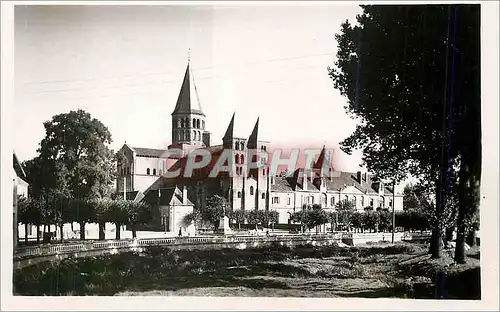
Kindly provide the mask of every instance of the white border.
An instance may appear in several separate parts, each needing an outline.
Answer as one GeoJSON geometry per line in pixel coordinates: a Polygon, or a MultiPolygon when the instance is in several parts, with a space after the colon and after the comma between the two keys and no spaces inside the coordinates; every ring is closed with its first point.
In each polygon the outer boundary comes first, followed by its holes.
{"type": "MultiPolygon", "coordinates": [[[[1,151],[2,161],[1,200],[2,257],[1,261],[2,275],[2,291],[1,310],[106,310],[110,309],[129,310],[271,310],[379,310],[388,311],[401,309],[410,310],[469,310],[499,309],[498,302],[499,285],[498,272],[498,148],[498,110],[499,100],[498,91],[499,79],[498,70],[499,6],[497,1],[405,1],[404,4],[475,3],[482,3],[482,65],[483,161],[481,225],[481,233],[482,301],[453,301],[374,299],[316,299],[282,298],[220,298],[188,297],[64,297],[57,298],[43,297],[13,297],[11,276],[12,268],[12,193],[10,173],[12,169],[12,131],[29,131],[29,129],[13,129],[13,117],[10,109],[13,104],[14,84],[13,73],[14,5],[44,4],[99,5],[179,5],[183,4],[222,5],[340,5],[344,2],[335,2],[315,1],[295,3],[280,1],[257,2],[253,1],[240,2],[226,1],[211,2],[205,1],[183,1],[161,2],[156,1],[126,2],[105,1],[101,2],[77,1],[72,2],[60,1],[13,2],[1,2],[1,70],[1,151]]],[[[382,1],[371,1],[364,3],[395,4],[398,2],[382,1]]]]}

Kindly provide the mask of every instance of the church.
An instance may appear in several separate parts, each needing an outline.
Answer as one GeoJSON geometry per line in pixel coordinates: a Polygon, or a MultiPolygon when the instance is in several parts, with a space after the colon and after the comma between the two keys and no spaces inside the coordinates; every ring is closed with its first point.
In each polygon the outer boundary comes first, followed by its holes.
{"type": "Polygon", "coordinates": [[[119,151],[123,156],[117,165],[118,176],[116,183],[117,191],[129,200],[144,200],[152,204],[154,208],[152,223],[143,230],[170,232],[174,234],[188,230],[181,220],[195,209],[204,207],[207,198],[215,194],[225,197],[232,209],[256,210],[276,210],[279,214],[279,223],[289,223],[290,214],[301,209],[305,205],[319,204],[326,210],[333,210],[337,202],[344,200],[352,200],[357,210],[376,209],[403,209],[403,196],[399,194],[392,194],[392,190],[379,181],[375,181],[366,173],[339,172],[332,170],[330,156],[324,146],[311,168],[298,168],[289,174],[271,173],[267,155],[270,142],[259,140],[259,118],[247,136],[234,135],[235,113],[229,122],[225,134],[219,144],[213,145],[206,117],[201,107],[195,82],[188,62],[176,104],[171,114],[172,120],[171,145],[164,149],[133,147],[125,143],[119,151]],[[201,149],[211,155],[209,164],[203,168],[192,170],[193,174],[187,178],[183,173],[189,157],[201,149]],[[210,173],[221,157],[229,153],[231,173],[222,171],[213,177],[210,173]],[[181,176],[170,177],[165,173],[179,171],[181,176]],[[259,168],[250,168],[248,164],[251,156],[251,163],[259,163],[259,168]]]}

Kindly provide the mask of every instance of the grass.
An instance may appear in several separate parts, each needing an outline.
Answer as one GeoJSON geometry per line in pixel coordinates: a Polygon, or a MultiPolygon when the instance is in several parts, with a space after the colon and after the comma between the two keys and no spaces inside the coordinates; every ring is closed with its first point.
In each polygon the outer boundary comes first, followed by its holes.
{"type": "Polygon", "coordinates": [[[85,258],[77,258],[41,263],[14,271],[14,294],[19,295],[138,295],[245,296],[314,297],[368,297],[433,298],[434,278],[438,272],[446,272],[445,298],[456,299],[480,299],[479,250],[470,250],[466,265],[452,265],[451,255],[444,251],[442,259],[432,261],[426,253],[426,246],[406,243],[395,244],[369,245],[351,248],[300,246],[293,249],[279,246],[270,248],[206,250],[185,250],[173,251],[163,247],[153,247],[141,252],[133,252],[85,258]]]}

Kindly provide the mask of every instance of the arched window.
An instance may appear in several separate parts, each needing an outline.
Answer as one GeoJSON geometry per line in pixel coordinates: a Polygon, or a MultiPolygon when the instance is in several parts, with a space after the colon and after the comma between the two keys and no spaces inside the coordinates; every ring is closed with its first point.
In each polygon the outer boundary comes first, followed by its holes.
{"type": "Polygon", "coordinates": [[[181,128],[184,128],[184,118],[183,120],[182,118],[178,120],[179,124],[181,128]]]}
{"type": "Polygon", "coordinates": [[[266,194],[264,193],[262,193],[262,199],[265,199],[266,198],[266,194]]]}
{"type": "Polygon", "coordinates": [[[201,131],[198,131],[199,142],[200,141],[202,140],[202,136],[201,131]]]}
{"type": "Polygon", "coordinates": [[[156,175],[156,169],[153,169],[153,175],[156,175]]]}
{"type": "Polygon", "coordinates": [[[182,127],[182,121],[179,117],[179,119],[177,119],[177,126],[178,128],[182,127]]]}
{"type": "Polygon", "coordinates": [[[372,197],[370,200],[370,207],[373,207],[374,205],[374,201],[372,197]]]}
{"type": "Polygon", "coordinates": [[[364,201],[364,196],[361,196],[361,206],[363,209],[365,204],[364,201]]]}
{"type": "Polygon", "coordinates": [[[238,164],[239,164],[239,156],[237,153],[235,156],[235,163],[238,164]]]}
{"type": "Polygon", "coordinates": [[[235,142],[235,150],[239,150],[239,142],[235,142]]]}
{"type": "Polygon", "coordinates": [[[333,195],[331,198],[331,206],[335,206],[335,198],[333,195]]]}
{"type": "Polygon", "coordinates": [[[200,119],[197,119],[197,128],[200,129],[200,119]]]}
{"type": "Polygon", "coordinates": [[[147,168],[146,173],[148,175],[150,175],[150,168],[147,168]]]}
{"type": "Polygon", "coordinates": [[[178,132],[177,136],[178,134],[178,139],[179,141],[183,140],[182,136],[182,132],[178,132]]]}
{"type": "Polygon", "coordinates": [[[349,199],[348,195],[345,195],[345,201],[348,201],[349,199]]]}
{"type": "Polygon", "coordinates": [[[390,200],[389,198],[389,207],[392,208],[393,203],[391,198],[390,200]]]}
{"type": "Polygon", "coordinates": [[[240,147],[243,152],[244,149],[244,145],[246,145],[242,142],[240,147]]]}
{"type": "Polygon", "coordinates": [[[187,118],[184,118],[184,126],[187,128],[189,128],[189,118],[185,117],[187,118]]]}
{"type": "Polygon", "coordinates": [[[193,119],[193,128],[196,128],[196,119],[193,119]]]}
{"type": "Polygon", "coordinates": [[[127,174],[130,174],[130,167],[128,167],[127,170],[127,174]]]}
{"type": "Polygon", "coordinates": [[[202,124],[202,128],[204,131],[205,127],[205,122],[203,119],[202,124]]]}
{"type": "Polygon", "coordinates": [[[189,140],[189,131],[187,130],[184,131],[184,135],[183,139],[184,141],[189,140]]]}
{"type": "Polygon", "coordinates": [[[254,190],[253,186],[250,186],[250,195],[254,195],[254,190]]]}
{"type": "Polygon", "coordinates": [[[241,198],[241,193],[239,190],[237,193],[237,198],[241,198]]]}
{"type": "Polygon", "coordinates": [[[327,206],[327,195],[325,194],[321,195],[323,196],[323,201],[321,202],[325,205],[323,206],[327,206]]]}
{"type": "Polygon", "coordinates": [[[240,155],[240,161],[242,165],[244,162],[244,155],[240,155]]]}

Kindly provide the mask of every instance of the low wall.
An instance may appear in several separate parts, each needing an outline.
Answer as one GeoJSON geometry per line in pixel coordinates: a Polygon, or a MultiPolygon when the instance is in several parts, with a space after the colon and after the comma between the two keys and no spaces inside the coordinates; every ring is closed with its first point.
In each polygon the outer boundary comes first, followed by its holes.
{"type": "Polygon", "coordinates": [[[263,247],[277,245],[292,247],[299,245],[310,244],[320,246],[324,246],[333,245],[350,238],[353,234],[345,233],[336,233],[334,234],[306,235],[284,235],[264,237],[254,236],[190,237],[164,238],[111,241],[103,241],[85,242],[74,244],[64,244],[37,246],[21,248],[17,250],[14,256],[14,269],[20,268],[44,261],[54,260],[58,260],[70,257],[74,257],[93,256],[108,253],[116,253],[124,251],[134,251],[153,246],[163,246],[174,249],[212,249],[235,248],[239,249],[263,247]]]}

